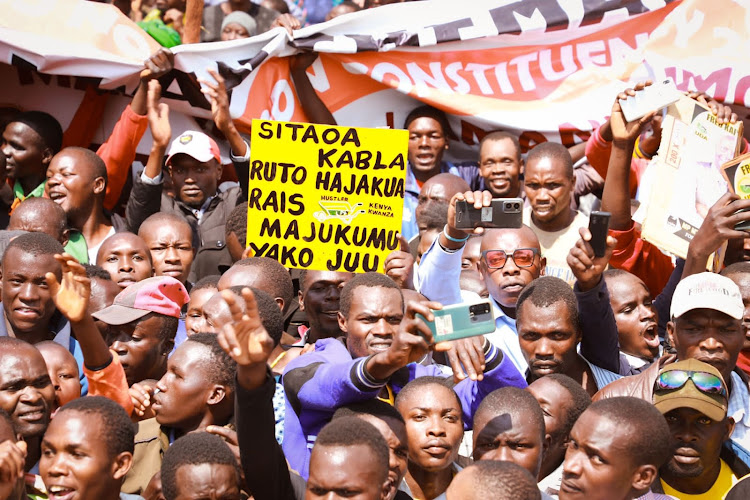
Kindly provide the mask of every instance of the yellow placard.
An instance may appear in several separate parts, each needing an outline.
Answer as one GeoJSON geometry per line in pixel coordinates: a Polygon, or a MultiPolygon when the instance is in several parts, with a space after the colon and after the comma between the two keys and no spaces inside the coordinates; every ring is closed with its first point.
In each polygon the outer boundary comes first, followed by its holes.
{"type": "Polygon", "coordinates": [[[408,134],[407,130],[371,129],[261,120],[252,121],[252,134],[249,184],[247,243],[254,255],[274,258],[287,268],[353,272],[383,271],[385,257],[399,246],[405,183],[408,134]]]}

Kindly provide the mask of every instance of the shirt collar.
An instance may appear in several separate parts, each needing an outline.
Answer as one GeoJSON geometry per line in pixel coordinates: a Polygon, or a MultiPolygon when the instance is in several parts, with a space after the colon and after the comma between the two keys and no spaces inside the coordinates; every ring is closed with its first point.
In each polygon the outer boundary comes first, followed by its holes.
{"type": "Polygon", "coordinates": [[[743,421],[745,426],[750,427],[750,415],[747,408],[750,403],[750,395],[748,391],[748,387],[737,373],[731,372],[732,384],[732,390],[729,396],[727,414],[734,419],[735,422],[743,421]]]}
{"type": "Polygon", "coordinates": [[[13,185],[13,189],[14,197],[21,200],[32,197],[41,197],[44,193],[45,186],[46,184],[46,180],[44,181],[38,186],[31,191],[28,195],[24,195],[24,191],[22,186],[19,180],[15,180],[13,185]]]}

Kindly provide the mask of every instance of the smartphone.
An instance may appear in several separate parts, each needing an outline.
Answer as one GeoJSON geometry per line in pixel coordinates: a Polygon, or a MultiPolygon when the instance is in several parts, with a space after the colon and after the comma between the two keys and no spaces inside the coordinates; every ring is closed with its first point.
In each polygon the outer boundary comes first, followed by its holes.
{"type": "Polygon", "coordinates": [[[677,101],[683,95],[676,87],[675,83],[670,79],[666,79],[660,82],[657,82],[639,91],[636,91],[635,96],[630,96],[626,99],[620,99],[619,102],[625,119],[629,122],[639,119],[651,112],[664,108],[677,101]]]}
{"type": "Polygon", "coordinates": [[[592,236],[591,240],[589,242],[593,249],[596,257],[602,257],[605,255],[607,246],[606,241],[611,215],[611,213],[607,212],[591,211],[589,218],[589,230],[592,236]]]}
{"type": "Polygon", "coordinates": [[[426,322],[433,334],[435,343],[486,334],[494,332],[496,328],[493,310],[488,299],[474,304],[458,304],[447,306],[439,310],[433,310],[434,321],[427,321],[422,315],[416,314],[419,318],[426,322]]]}
{"type": "MultiPolygon", "coordinates": [[[[737,223],[734,227],[735,230],[750,232],[750,220],[746,221],[745,221],[737,223]]],[[[743,209],[736,212],[734,214],[738,214],[742,212],[746,212],[749,210],[747,209],[743,209]]]]}
{"type": "Polygon", "coordinates": [[[522,226],[523,208],[523,200],[520,198],[496,198],[492,200],[491,206],[475,210],[474,205],[464,201],[456,201],[455,227],[459,229],[472,229],[478,227],[501,228],[519,228],[522,226]]]}

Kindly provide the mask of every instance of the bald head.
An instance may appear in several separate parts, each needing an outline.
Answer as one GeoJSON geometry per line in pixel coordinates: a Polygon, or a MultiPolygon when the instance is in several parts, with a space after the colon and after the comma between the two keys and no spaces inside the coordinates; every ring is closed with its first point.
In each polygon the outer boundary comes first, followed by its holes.
{"type": "Polygon", "coordinates": [[[442,173],[432,177],[425,182],[420,190],[419,203],[422,204],[430,200],[437,201],[443,201],[448,202],[455,194],[465,192],[470,190],[469,184],[462,178],[449,173],[442,173]]]}
{"type": "Polygon", "coordinates": [[[502,241],[511,240],[517,242],[517,248],[533,248],[541,251],[539,239],[529,226],[523,225],[519,228],[495,228],[485,229],[481,241],[480,251],[484,252],[485,250],[497,248],[498,242],[502,241]]]}
{"type": "Polygon", "coordinates": [[[9,221],[8,230],[21,230],[31,232],[38,232],[47,234],[64,245],[67,241],[68,237],[67,232],[67,218],[65,212],[62,207],[48,198],[38,197],[32,197],[25,200],[14,209],[9,221]]]}

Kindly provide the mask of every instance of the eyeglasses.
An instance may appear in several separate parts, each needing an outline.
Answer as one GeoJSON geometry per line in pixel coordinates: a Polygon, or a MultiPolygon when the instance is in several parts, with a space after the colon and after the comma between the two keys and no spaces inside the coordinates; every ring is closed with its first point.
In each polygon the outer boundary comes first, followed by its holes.
{"type": "Polygon", "coordinates": [[[721,378],[713,374],[700,371],[672,370],[660,373],[656,381],[656,390],[675,390],[683,387],[689,379],[692,380],[696,388],[702,392],[708,394],[718,394],[726,398],[727,396],[727,390],[721,378]]]}
{"type": "MultiPolygon", "coordinates": [[[[514,250],[511,256],[516,266],[520,268],[531,267],[534,263],[534,258],[539,252],[539,250],[534,248],[520,248],[515,250],[514,250]]],[[[509,255],[503,250],[493,249],[491,250],[486,250],[481,254],[486,264],[489,269],[502,269],[505,265],[509,255]]]]}

